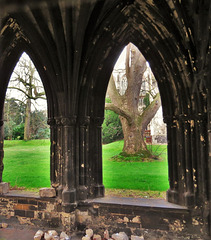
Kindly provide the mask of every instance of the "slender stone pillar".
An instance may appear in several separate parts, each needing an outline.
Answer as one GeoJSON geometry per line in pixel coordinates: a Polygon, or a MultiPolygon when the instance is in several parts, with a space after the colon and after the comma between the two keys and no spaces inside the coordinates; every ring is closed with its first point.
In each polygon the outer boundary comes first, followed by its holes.
{"type": "Polygon", "coordinates": [[[103,197],[104,195],[104,188],[103,181],[102,176],[103,178],[102,167],[102,125],[104,118],[102,117],[95,117],[91,119],[91,121],[90,125],[91,129],[90,134],[91,132],[90,139],[90,147],[89,162],[91,169],[91,177],[94,179],[90,181],[93,183],[92,189],[92,194],[91,192],[92,197],[103,197]]]}
{"type": "Polygon", "coordinates": [[[170,187],[168,191],[167,192],[167,200],[170,202],[174,203],[178,203],[179,196],[178,195],[178,177],[177,158],[177,136],[177,129],[178,125],[176,119],[172,117],[166,116],[165,118],[164,116],[164,121],[167,125],[167,130],[168,150],[168,159],[169,179],[169,183],[170,187]]]}
{"type": "Polygon", "coordinates": [[[48,124],[50,127],[50,139],[51,143],[50,150],[50,178],[52,187],[58,187],[58,178],[57,180],[58,172],[58,165],[56,155],[56,151],[57,135],[56,122],[54,118],[49,118],[48,120],[48,124]]]}
{"type": "Polygon", "coordinates": [[[88,126],[89,128],[90,118],[88,117],[80,117],[79,120],[79,186],[77,192],[78,200],[86,200],[88,195],[87,181],[88,173],[88,161],[89,141],[89,133],[88,126]]]}
{"type": "Polygon", "coordinates": [[[55,172],[56,184],[57,194],[60,199],[62,199],[63,183],[63,168],[64,162],[63,147],[64,149],[63,142],[64,142],[63,135],[61,119],[60,117],[56,117],[55,119],[56,123],[54,131],[54,140],[56,140],[55,143],[54,153],[55,157],[55,172]]]}
{"type": "Polygon", "coordinates": [[[181,115],[180,118],[180,124],[182,127],[182,131],[180,131],[182,135],[181,138],[182,136],[181,142],[183,146],[182,157],[182,167],[180,170],[180,174],[179,178],[181,183],[180,191],[183,192],[183,196],[181,198],[180,203],[183,205],[190,207],[194,205],[193,183],[193,164],[191,150],[191,132],[193,129],[191,126],[192,122],[190,116],[185,115],[181,115]]]}
{"type": "Polygon", "coordinates": [[[65,211],[68,212],[72,211],[76,206],[76,153],[76,116],[71,116],[73,117],[63,118],[61,120],[63,130],[64,148],[64,180],[65,186],[62,193],[62,198],[63,206],[65,211]]]}
{"type": "Polygon", "coordinates": [[[206,137],[206,119],[202,116],[195,116],[195,117],[183,114],[184,115],[176,116],[172,119],[168,118],[165,118],[165,122],[167,123],[168,135],[168,154],[169,174],[169,178],[170,188],[167,192],[167,197],[168,201],[174,203],[186,206],[191,208],[196,205],[196,199],[200,199],[203,201],[207,189],[206,178],[207,178],[206,169],[204,169],[206,158],[207,149],[206,142],[207,142],[206,137]]]}

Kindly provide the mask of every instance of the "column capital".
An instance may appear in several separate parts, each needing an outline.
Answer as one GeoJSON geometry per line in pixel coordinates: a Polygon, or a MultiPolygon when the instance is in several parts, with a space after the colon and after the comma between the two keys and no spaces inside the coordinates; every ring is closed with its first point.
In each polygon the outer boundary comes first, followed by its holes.
{"type": "Polygon", "coordinates": [[[55,124],[58,126],[62,126],[61,119],[61,117],[55,117],[55,124]]]}
{"type": "Polygon", "coordinates": [[[88,116],[79,116],[78,118],[80,126],[88,126],[90,123],[90,117],[88,116]]]}
{"type": "Polygon", "coordinates": [[[72,116],[68,117],[62,117],[61,120],[61,124],[64,126],[74,126],[76,123],[76,116],[72,116]]]}

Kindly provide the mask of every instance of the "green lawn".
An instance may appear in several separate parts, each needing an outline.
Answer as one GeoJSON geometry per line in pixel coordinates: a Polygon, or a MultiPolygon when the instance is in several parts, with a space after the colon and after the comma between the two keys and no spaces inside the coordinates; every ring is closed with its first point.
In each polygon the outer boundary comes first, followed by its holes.
{"type": "Polygon", "coordinates": [[[4,160],[4,164],[3,181],[10,182],[10,186],[16,186],[20,187],[33,188],[47,187],[50,186],[50,144],[49,140],[32,140],[27,142],[20,140],[13,140],[11,141],[4,141],[4,153],[5,155],[4,160]]]}
{"type": "MultiPolygon", "coordinates": [[[[169,188],[168,177],[168,171],[167,156],[166,154],[167,150],[166,145],[154,146],[153,145],[153,150],[157,153],[162,153],[160,157],[164,160],[157,160],[150,162],[120,162],[108,160],[113,156],[121,152],[123,145],[123,141],[120,141],[109,144],[103,146],[103,173],[104,184],[106,188],[129,189],[134,189],[146,191],[148,190],[157,191],[165,191],[169,188]]],[[[148,146],[151,148],[152,146],[148,146]]]]}
{"type": "MultiPolygon", "coordinates": [[[[123,144],[123,141],[119,141],[114,143],[108,144],[103,146],[103,172],[104,184],[106,188],[127,189],[132,189],[160,191],[164,191],[168,189],[168,175],[166,155],[166,146],[153,146],[156,152],[162,151],[164,150],[163,156],[164,160],[160,161],[146,162],[119,162],[110,160],[111,157],[121,152],[123,144]]],[[[5,141],[4,146],[5,153],[4,164],[3,181],[8,182],[13,186],[31,188],[50,187],[50,144],[49,140],[32,140],[27,142],[23,141],[14,140],[12,141],[5,141]]]]}

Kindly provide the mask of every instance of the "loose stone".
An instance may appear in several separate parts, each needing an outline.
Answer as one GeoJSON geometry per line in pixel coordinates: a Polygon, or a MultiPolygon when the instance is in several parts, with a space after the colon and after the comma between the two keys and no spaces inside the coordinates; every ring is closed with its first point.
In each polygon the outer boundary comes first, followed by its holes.
{"type": "Polygon", "coordinates": [[[101,240],[101,236],[96,234],[93,235],[93,240],[101,240]]]}
{"type": "Polygon", "coordinates": [[[44,237],[44,232],[40,230],[39,230],[35,233],[34,240],[41,240],[42,237],[44,237]]]}
{"type": "Polygon", "coordinates": [[[127,233],[122,232],[118,233],[112,234],[112,238],[115,240],[129,240],[128,236],[125,234],[127,233]]]}
{"type": "Polygon", "coordinates": [[[86,232],[86,236],[90,237],[90,239],[93,235],[93,230],[91,229],[87,229],[86,232]]]}

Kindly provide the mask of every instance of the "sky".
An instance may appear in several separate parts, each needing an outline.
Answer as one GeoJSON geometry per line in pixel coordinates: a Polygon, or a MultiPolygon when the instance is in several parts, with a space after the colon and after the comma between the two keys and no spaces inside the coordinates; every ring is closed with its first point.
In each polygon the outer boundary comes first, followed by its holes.
{"type": "MultiPolygon", "coordinates": [[[[22,101],[24,98],[24,94],[18,90],[12,89],[7,88],[7,90],[6,94],[7,98],[14,98],[18,99],[22,101]]],[[[47,101],[42,99],[37,99],[39,100],[33,101],[32,107],[32,111],[36,110],[34,109],[36,108],[38,110],[46,110],[47,108],[47,101]]],[[[19,63],[17,63],[11,76],[10,80],[11,80],[15,79],[16,75],[15,76],[14,71],[18,72],[19,71],[18,64],[19,63]]],[[[8,87],[18,87],[18,81],[9,81],[9,83],[8,87]]],[[[31,60],[27,54],[25,53],[23,53],[19,60],[23,58],[31,61],[31,60]]],[[[37,79],[41,79],[37,71],[35,74],[35,76],[37,79]]],[[[32,61],[33,66],[34,66],[33,62],[32,61]]]]}

